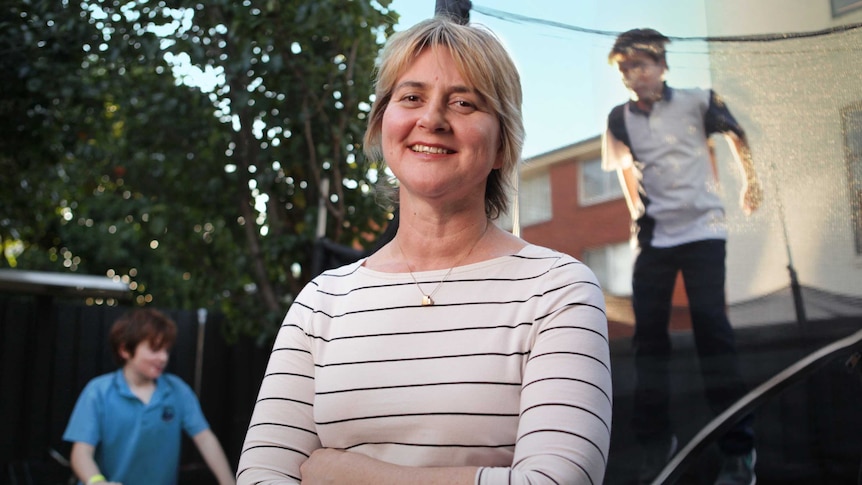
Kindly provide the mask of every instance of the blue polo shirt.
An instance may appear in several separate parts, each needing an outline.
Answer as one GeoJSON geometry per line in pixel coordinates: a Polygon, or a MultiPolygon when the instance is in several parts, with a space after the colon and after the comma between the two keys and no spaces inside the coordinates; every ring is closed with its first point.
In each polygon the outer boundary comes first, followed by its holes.
{"type": "Polygon", "coordinates": [[[711,134],[733,132],[744,137],[744,132],[723,101],[711,90],[698,89],[673,89],[665,85],[662,99],[654,104],[650,112],[644,112],[632,101],[616,107],[609,117],[603,147],[603,169],[608,170],[634,168],[643,205],[637,208],[638,240],[642,246],[669,247],[706,239],[726,239],[727,233],[724,208],[706,140],[711,134]]]}
{"type": "Polygon", "coordinates": [[[65,441],[86,443],[95,447],[95,461],[109,481],[121,482],[125,485],[170,485],[177,484],[182,430],[192,437],[209,428],[194,392],[183,380],[174,375],[165,373],[157,379],[155,392],[147,405],[132,393],[121,370],[91,379],[77,400],[63,437],[65,441]]]}

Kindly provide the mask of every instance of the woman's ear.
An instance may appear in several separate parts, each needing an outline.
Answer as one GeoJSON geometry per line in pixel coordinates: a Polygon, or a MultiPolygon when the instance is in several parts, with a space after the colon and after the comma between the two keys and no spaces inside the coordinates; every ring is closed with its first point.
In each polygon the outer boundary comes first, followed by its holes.
{"type": "Polygon", "coordinates": [[[497,169],[499,170],[503,168],[503,155],[502,151],[500,152],[499,152],[492,167],[492,169],[497,169]]]}

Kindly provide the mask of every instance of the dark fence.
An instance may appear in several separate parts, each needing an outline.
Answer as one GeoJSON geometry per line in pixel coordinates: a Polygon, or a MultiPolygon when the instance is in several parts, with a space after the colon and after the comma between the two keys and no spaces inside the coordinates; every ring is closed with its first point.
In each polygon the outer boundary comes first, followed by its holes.
{"type": "MultiPolygon", "coordinates": [[[[69,415],[80,390],[94,376],[114,370],[106,338],[109,327],[128,308],[96,307],[53,300],[47,296],[0,296],[0,463],[0,483],[66,484],[71,471],[52,456],[68,457],[70,445],[60,440],[69,415]]],[[[758,454],[758,484],[855,484],[862,456],[862,382],[857,374],[849,373],[842,357],[837,359],[758,409],[755,424],[758,454]]],[[[178,323],[179,333],[168,370],[198,389],[203,411],[235,467],[269,351],[248,340],[228,345],[221,336],[222,316],[209,314],[202,331],[202,355],[198,355],[200,326],[196,311],[165,311],[178,323]]],[[[812,352],[862,328],[862,318],[847,318],[812,322],[802,326],[792,323],[737,329],[737,339],[744,375],[753,388],[812,352]]],[[[614,412],[611,450],[605,484],[632,483],[639,457],[628,426],[632,408],[633,366],[628,339],[611,341],[614,388],[614,412]]],[[[673,390],[672,411],[682,446],[713,418],[705,404],[691,333],[674,333],[673,390]]],[[[189,439],[184,444],[180,484],[214,483],[189,439]]],[[[701,455],[679,483],[710,483],[718,468],[718,452],[712,447],[701,455]]]]}
{"type": "MultiPolygon", "coordinates": [[[[0,483],[66,484],[71,470],[60,462],[69,457],[70,444],[62,441],[62,434],[79,393],[91,378],[116,369],[107,340],[108,329],[128,307],[101,307],[53,301],[50,297],[0,296],[0,394],[0,463],[3,467],[0,483]]],[[[203,411],[234,467],[237,460],[269,352],[269,348],[260,348],[249,340],[228,345],[221,334],[222,316],[209,314],[202,327],[196,311],[177,311],[165,310],[178,324],[178,338],[172,352],[167,371],[178,375],[198,390],[203,411]]],[[[215,483],[191,441],[184,437],[180,484],[215,483]]]]}

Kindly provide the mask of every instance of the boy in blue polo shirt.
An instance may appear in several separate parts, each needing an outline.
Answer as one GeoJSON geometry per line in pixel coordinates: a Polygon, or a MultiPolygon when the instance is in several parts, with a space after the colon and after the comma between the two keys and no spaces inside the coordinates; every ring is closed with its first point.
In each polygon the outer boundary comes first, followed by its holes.
{"type": "MultiPolygon", "coordinates": [[[[744,132],[716,92],[700,89],[673,89],[664,82],[667,65],[664,48],[670,39],[652,29],[634,29],[619,35],[609,55],[609,62],[618,68],[632,99],[612,109],[603,141],[603,169],[617,171],[636,231],[638,250],[634,266],[632,303],[636,321],[633,342],[636,370],[633,427],[644,454],[639,479],[643,484],[652,481],[676,451],[677,441],[671,429],[668,406],[670,393],[668,369],[671,347],[668,331],[672,295],[677,273],[682,272],[690,308],[693,330],[707,399],[713,412],[721,413],[748,391],[738,367],[733,331],[726,314],[725,289],[726,224],[723,205],[718,193],[717,169],[709,136],[717,132],[725,135],[746,179],[740,201],[746,215],[758,208],[762,195],[744,132]]],[[[755,484],[755,456],[751,417],[747,416],[718,441],[724,458],[717,484],[755,484]]]]}
{"type": "Polygon", "coordinates": [[[138,309],[127,313],[114,324],[110,333],[110,341],[116,362],[123,364],[119,370],[92,379],[79,396],[62,439],[72,442],[71,467],[82,484],[99,483],[133,485],[170,485],[177,484],[182,431],[190,436],[220,485],[235,484],[235,479],[222,448],[203,415],[197,398],[191,388],[179,377],[164,372],[171,348],[176,338],[176,325],[169,317],[153,309],[138,309]]]}

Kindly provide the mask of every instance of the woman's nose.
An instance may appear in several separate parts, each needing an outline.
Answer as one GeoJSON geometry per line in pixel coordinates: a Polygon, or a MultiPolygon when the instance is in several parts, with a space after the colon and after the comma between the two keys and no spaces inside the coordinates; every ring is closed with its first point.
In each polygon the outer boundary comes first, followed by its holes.
{"type": "Polygon", "coordinates": [[[449,125],[446,114],[446,106],[441,103],[429,103],[423,107],[423,111],[418,121],[419,125],[420,126],[431,131],[445,131],[449,129],[449,125]]]}

